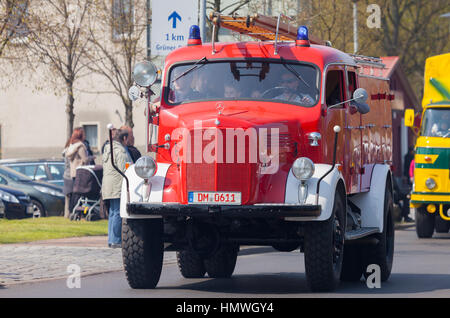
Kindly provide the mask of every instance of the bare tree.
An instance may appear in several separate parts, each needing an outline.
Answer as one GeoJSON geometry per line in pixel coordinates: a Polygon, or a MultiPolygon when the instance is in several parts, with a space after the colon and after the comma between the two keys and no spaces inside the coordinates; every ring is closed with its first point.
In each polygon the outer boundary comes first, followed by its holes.
{"type": "Polygon", "coordinates": [[[87,34],[83,30],[83,25],[87,18],[89,9],[92,3],[92,0],[47,0],[44,2],[34,1],[30,2],[30,7],[27,13],[27,17],[26,22],[28,26],[29,33],[23,43],[31,54],[29,54],[29,62],[33,65],[45,65],[50,72],[47,77],[50,81],[52,78],[56,88],[62,85],[66,91],[66,103],[65,108],[67,123],[67,138],[72,134],[75,116],[74,111],[75,98],[74,93],[74,85],[76,81],[81,75],[86,66],[82,60],[87,50],[88,38],[87,34]]]}
{"type": "Polygon", "coordinates": [[[381,29],[375,29],[367,36],[373,41],[379,44],[377,53],[391,55],[399,56],[407,76],[418,94],[422,90],[423,84],[423,75],[425,63],[425,59],[430,56],[444,53],[449,51],[450,47],[450,35],[448,22],[440,18],[441,15],[450,11],[450,3],[446,0],[437,0],[433,1],[419,0],[384,0],[379,4],[382,9],[381,24],[381,29]]]}
{"type": "Polygon", "coordinates": [[[11,0],[0,0],[0,56],[2,56],[4,50],[10,42],[10,41],[15,35],[16,28],[20,26],[23,23],[22,18],[17,9],[17,1],[11,0]]]}
{"type": "MultiPolygon", "coordinates": [[[[237,11],[250,3],[250,0],[237,0],[230,3],[225,6],[222,6],[224,0],[212,0],[207,2],[207,19],[206,19],[209,29],[209,38],[211,38],[213,27],[213,23],[208,16],[210,12],[217,12],[223,14],[227,14],[231,15],[237,12],[237,11]]],[[[218,41],[218,37],[220,26],[216,26],[214,36],[214,41],[218,41]]]]}
{"type": "Polygon", "coordinates": [[[146,55],[146,48],[144,32],[146,31],[147,15],[146,10],[145,1],[123,0],[97,0],[89,24],[90,41],[93,47],[89,57],[91,63],[89,69],[103,76],[109,80],[114,89],[114,93],[120,97],[125,109],[125,124],[134,128],[133,115],[133,104],[128,95],[128,89],[133,83],[132,73],[134,65],[136,61],[143,60],[146,55]]]}

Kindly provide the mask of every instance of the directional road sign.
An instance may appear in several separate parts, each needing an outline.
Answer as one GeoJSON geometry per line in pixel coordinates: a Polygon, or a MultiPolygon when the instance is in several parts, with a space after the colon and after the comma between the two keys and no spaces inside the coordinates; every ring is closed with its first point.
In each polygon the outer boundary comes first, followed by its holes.
{"type": "Polygon", "coordinates": [[[198,24],[198,0],[152,0],[151,51],[152,55],[166,55],[175,49],[186,45],[188,39],[190,26],[194,24],[198,24]]]}

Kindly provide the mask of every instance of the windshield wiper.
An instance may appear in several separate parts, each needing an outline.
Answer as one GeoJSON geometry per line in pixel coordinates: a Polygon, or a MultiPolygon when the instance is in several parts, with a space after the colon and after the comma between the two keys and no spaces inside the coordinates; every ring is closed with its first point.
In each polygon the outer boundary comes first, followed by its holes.
{"type": "Polygon", "coordinates": [[[195,62],[191,68],[187,70],[171,81],[171,83],[175,82],[176,81],[182,77],[186,75],[192,71],[201,67],[205,65],[206,64],[198,65],[201,62],[206,62],[208,61],[206,57],[206,56],[202,58],[195,62]]]}
{"type": "Polygon", "coordinates": [[[283,62],[282,64],[286,69],[292,73],[300,80],[309,88],[310,88],[310,86],[301,76],[292,66],[287,63],[283,57],[280,57],[281,61],[283,62]]]}

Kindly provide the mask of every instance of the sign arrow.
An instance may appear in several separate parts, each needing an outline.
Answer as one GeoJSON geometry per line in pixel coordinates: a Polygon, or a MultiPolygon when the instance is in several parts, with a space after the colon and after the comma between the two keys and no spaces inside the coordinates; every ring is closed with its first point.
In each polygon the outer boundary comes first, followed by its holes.
{"type": "Polygon", "coordinates": [[[170,16],[169,14],[168,20],[169,22],[172,18],[172,27],[175,28],[176,28],[177,18],[180,22],[182,20],[180,15],[175,11],[174,10],[171,14],[170,16]]]}

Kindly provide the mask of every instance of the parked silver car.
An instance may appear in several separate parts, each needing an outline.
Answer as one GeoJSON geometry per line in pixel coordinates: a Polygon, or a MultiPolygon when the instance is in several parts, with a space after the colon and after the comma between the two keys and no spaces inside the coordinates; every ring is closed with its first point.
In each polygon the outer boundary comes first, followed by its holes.
{"type": "Polygon", "coordinates": [[[43,181],[54,184],[59,186],[63,186],[64,184],[63,176],[64,172],[64,159],[4,159],[0,160],[0,164],[11,168],[21,173],[26,175],[34,180],[43,181]]]}

